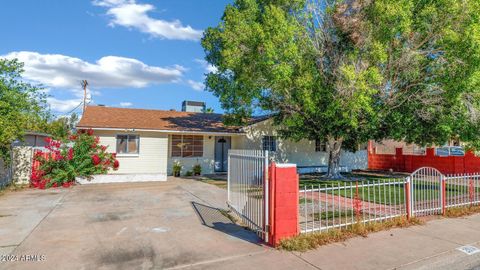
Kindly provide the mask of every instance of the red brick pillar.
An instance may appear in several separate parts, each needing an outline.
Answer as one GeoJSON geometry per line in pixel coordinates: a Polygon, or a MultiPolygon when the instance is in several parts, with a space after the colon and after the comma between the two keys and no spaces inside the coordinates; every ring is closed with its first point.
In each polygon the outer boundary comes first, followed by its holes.
{"type": "Polygon", "coordinates": [[[297,173],[297,169],[295,164],[278,164],[272,163],[269,168],[269,222],[270,226],[269,233],[269,244],[273,246],[277,246],[281,240],[287,238],[295,236],[299,234],[299,177],[297,173]]]}

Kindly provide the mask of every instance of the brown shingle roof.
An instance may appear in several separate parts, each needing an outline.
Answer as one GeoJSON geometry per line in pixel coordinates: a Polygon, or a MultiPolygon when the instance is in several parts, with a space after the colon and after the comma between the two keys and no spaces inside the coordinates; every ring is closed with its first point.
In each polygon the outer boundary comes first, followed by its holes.
{"type": "Polygon", "coordinates": [[[222,122],[223,118],[221,114],[201,113],[155,110],[118,108],[98,106],[88,106],[77,126],[79,128],[114,128],[137,129],[160,130],[185,131],[196,132],[218,132],[239,133],[238,128],[225,126],[222,122]]]}

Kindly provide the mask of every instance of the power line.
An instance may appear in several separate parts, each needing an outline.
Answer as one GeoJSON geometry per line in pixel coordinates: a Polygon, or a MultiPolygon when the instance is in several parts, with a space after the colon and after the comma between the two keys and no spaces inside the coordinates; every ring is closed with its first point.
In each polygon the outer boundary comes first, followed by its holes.
{"type": "Polygon", "coordinates": [[[84,102],[83,101],[79,103],[75,108],[70,111],[71,112],[66,113],[66,115],[69,115],[79,108],[84,102]]]}

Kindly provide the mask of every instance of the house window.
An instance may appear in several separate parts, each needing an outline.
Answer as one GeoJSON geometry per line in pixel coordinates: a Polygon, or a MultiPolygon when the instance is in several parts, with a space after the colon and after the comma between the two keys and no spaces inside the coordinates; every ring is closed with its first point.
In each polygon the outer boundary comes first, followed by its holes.
{"type": "Polygon", "coordinates": [[[315,152],[326,152],[327,150],[327,146],[325,142],[318,139],[316,139],[315,142],[315,152]]]}
{"type": "Polygon", "coordinates": [[[262,142],[263,146],[263,150],[266,151],[270,151],[275,152],[277,147],[276,138],[275,136],[264,136],[262,142]]]}
{"type": "Polygon", "coordinates": [[[116,152],[119,154],[139,154],[139,136],[137,135],[132,135],[128,134],[126,135],[117,135],[116,140],[116,152]]]}
{"type": "Polygon", "coordinates": [[[204,140],[203,136],[193,135],[172,135],[171,145],[172,153],[172,157],[203,157],[203,140],[204,140]]]}

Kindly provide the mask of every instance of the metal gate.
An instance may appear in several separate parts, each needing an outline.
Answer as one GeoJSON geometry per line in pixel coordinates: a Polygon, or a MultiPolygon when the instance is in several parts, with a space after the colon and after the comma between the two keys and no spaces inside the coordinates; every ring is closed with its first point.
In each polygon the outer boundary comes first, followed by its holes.
{"type": "Polygon", "coordinates": [[[244,224],[257,233],[257,235],[268,243],[268,164],[268,151],[252,150],[229,150],[228,157],[228,206],[241,219],[244,224]]]}
{"type": "Polygon", "coordinates": [[[435,168],[425,167],[419,169],[414,172],[407,178],[407,182],[410,182],[410,204],[411,214],[414,216],[422,216],[442,214],[443,198],[443,174],[435,168]]]}

